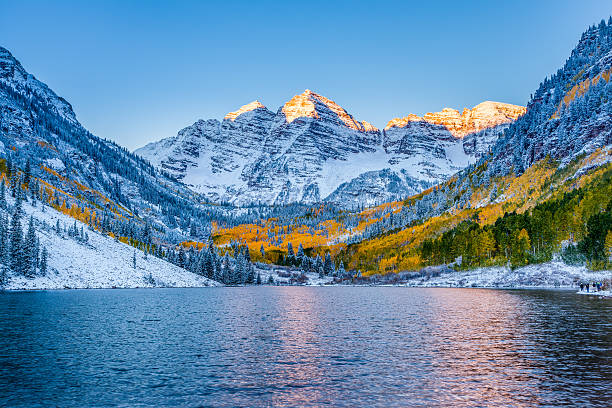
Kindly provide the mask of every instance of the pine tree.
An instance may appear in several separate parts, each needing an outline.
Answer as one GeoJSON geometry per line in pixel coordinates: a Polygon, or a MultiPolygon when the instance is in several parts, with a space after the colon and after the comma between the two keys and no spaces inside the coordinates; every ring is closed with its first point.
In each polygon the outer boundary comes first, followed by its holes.
{"type": "Polygon", "coordinates": [[[179,249],[176,263],[179,267],[184,268],[186,267],[186,255],[182,246],[180,246],[179,249]]]}
{"type": "Polygon", "coordinates": [[[344,267],[343,261],[341,259],[339,266],[338,265],[337,275],[342,278],[345,277],[346,273],[344,267]]]}
{"type": "Polygon", "coordinates": [[[261,243],[260,252],[263,259],[264,261],[265,259],[265,251],[263,243],[262,245],[261,243]]]}
{"type": "Polygon", "coordinates": [[[258,271],[256,279],[256,283],[257,285],[261,285],[262,283],[261,275],[258,271]]]}
{"type": "Polygon", "coordinates": [[[293,265],[295,261],[295,255],[292,244],[290,241],[287,246],[287,258],[286,260],[288,265],[293,265]]]}
{"type": "Polygon", "coordinates": [[[2,180],[0,183],[0,208],[5,209],[7,208],[6,195],[6,184],[4,178],[2,178],[2,180]]]}
{"type": "Polygon", "coordinates": [[[251,257],[248,245],[245,245],[243,251],[243,256],[246,262],[250,264],[251,262],[251,257]]]}
{"type": "Polygon", "coordinates": [[[223,263],[221,268],[222,272],[222,282],[226,284],[233,284],[233,280],[232,271],[233,273],[230,263],[230,259],[228,253],[225,253],[223,260],[223,263]]]}
{"type": "Polygon", "coordinates": [[[302,261],[304,257],[304,251],[302,243],[300,243],[298,247],[298,250],[296,256],[298,263],[302,263],[302,261]]]}
{"type": "Polygon", "coordinates": [[[305,272],[309,272],[311,269],[310,261],[308,257],[307,256],[303,256],[301,259],[301,266],[300,264],[301,269],[305,272]]]}
{"type": "Polygon", "coordinates": [[[328,251],[325,255],[325,259],[323,267],[323,271],[324,275],[329,276],[333,274],[335,269],[329,253],[328,251]]]}
{"type": "Polygon", "coordinates": [[[31,165],[29,157],[26,162],[24,173],[23,183],[26,185],[29,185],[31,177],[31,165]]]}
{"type": "Polygon", "coordinates": [[[314,272],[318,273],[319,275],[319,277],[323,277],[324,272],[323,269],[323,262],[319,254],[315,258],[313,268],[314,266],[314,272]]]}
{"type": "Polygon", "coordinates": [[[36,242],[37,240],[34,227],[34,220],[31,216],[28,225],[28,229],[26,235],[23,250],[23,261],[24,275],[31,277],[36,274],[36,269],[38,250],[36,242]]]}
{"type": "Polygon", "coordinates": [[[47,269],[48,255],[46,247],[43,246],[41,255],[40,264],[40,275],[44,277],[47,273],[47,269]]]}
{"type": "Polygon", "coordinates": [[[240,284],[244,282],[246,273],[245,268],[245,264],[243,256],[240,253],[236,259],[236,261],[234,270],[231,274],[231,283],[236,285],[240,284]]]}
{"type": "Polygon", "coordinates": [[[253,284],[255,281],[255,269],[253,265],[249,263],[247,263],[245,267],[246,267],[246,276],[245,283],[249,284],[253,284]]]}

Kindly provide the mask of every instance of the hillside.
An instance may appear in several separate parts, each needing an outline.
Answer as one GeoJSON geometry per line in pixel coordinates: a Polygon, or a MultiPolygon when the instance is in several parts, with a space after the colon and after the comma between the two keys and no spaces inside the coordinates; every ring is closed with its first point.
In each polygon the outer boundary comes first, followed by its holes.
{"type": "MultiPolygon", "coordinates": [[[[21,202],[36,202],[48,211],[47,219],[38,213],[32,221],[32,228],[23,228],[28,205],[23,204],[24,212],[5,202],[1,205],[4,213],[1,232],[0,263],[4,267],[0,284],[10,287],[58,287],[143,286],[141,272],[124,268],[136,249],[139,258],[147,254],[148,260],[143,263],[159,284],[185,286],[208,284],[202,265],[204,252],[193,254],[178,244],[188,239],[204,240],[209,237],[212,221],[219,225],[234,225],[244,217],[243,210],[204,204],[201,197],[167,174],[159,171],[147,161],[114,143],[91,134],[78,121],[70,104],[25,70],[6,48],[0,47],[0,181],[3,194],[21,202]],[[92,241],[83,246],[64,239],[69,229],[61,233],[56,229],[57,236],[49,233],[48,221],[68,216],[85,230],[92,231],[92,241]],[[49,262],[44,269],[41,264],[42,250],[40,243],[44,245],[49,262]],[[196,277],[185,269],[203,276],[196,277]],[[55,270],[53,274],[42,270],[55,270]]],[[[226,252],[213,251],[208,258],[215,261],[208,279],[240,281],[253,278],[248,274],[253,270],[240,252],[235,252],[222,264],[221,259],[226,252]]]]}

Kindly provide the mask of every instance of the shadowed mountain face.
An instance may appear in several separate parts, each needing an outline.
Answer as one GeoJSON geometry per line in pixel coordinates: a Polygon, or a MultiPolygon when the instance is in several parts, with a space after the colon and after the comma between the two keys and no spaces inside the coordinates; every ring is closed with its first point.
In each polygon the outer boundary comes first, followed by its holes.
{"type": "MultiPolygon", "coordinates": [[[[127,217],[144,215],[159,223],[160,229],[168,225],[176,225],[180,214],[198,213],[198,221],[205,218],[197,207],[196,194],[162,174],[149,163],[140,157],[113,143],[90,134],[79,122],[69,103],[57,95],[46,85],[24,70],[23,66],[4,48],[0,47],[0,157],[12,162],[17,168],[26,169],[26,163],[30,164],[32,175],[41,179],[61,192],[58,199],[75,202],[81,200],[100,214],[109,211],[127,217]]],[[[186,151],[194,147],[185,144],[181,147],[186,151]]]]}
{"type": "Polygon", "coordinates": [[[257,203],[278,204],[330,201],[344,207],[367,205],[411,195],[445,179],[486,153],[507,126],[526,111],[523,107],[493,102],[485,102],[461,113],[451,108],[419,117],[415,115],[394,119],[381,131],[366,121],[360,122],[333,101],[309,90],[292,98],[274,114],[256,101],[226,115],[222,122],[216,120],[200,121],[180,131],[177,136],[149,144],[135,151],[213,201],[227,201],[237,204],[257,203]]]}

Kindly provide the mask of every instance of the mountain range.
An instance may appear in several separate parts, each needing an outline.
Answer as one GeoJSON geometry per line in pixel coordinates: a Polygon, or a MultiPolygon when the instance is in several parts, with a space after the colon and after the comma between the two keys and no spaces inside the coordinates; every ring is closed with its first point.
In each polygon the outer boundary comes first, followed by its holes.
{"type": "Polygon", "coordinates": [[[358,120],[330,99],[308,90],[290,99],[274,113],[256,101],[227,114],[223,120],[201,120],[170,137],[131,152],[115,143],[92,134],[79,123],[70,104],[29,73],[8,50],[0,46],[0,287],[9,275],[31,288],[31,278],[46,276],[55,288],[64,285],[95,285],[79,275],[92,273],[74,269],[75,263],[104,268],[95,284],[101,287],[176,282],[192,285],[215,283],[195,277],[179,277],[185,269],[213,280],[233,284],[253,281],[252,261],[302,267],[317,277],[339,267],[343,279],[394,272],[417,271],[426,266],[451,264],[456,268],[503,266],[547,262],[558,256],[591,268],[610,268],[612,242],[612,18],[586,30],[562,68],[543,80],[525,107],[487,101],[461,112],[453,109],[393,119],[382,129],[358,120]],[[136,249],[161,261],[146,261],[159,275],[143,277],[136,267],[136,249]],[[56,275],[47,275],[39,260],[45,252],[56,275]],[[23,214],[31,216],[27,235],[21,227],[23,214]],[[81,253],[92,254],[89,263],[79,258],[81,253]],[[39,247],[49,245],[48,254],[39,247]]]}
{"type": "Polygon", "coordinates": [[[228,202],[238,206],[256,203],[279,205],[293,203],[311,204],[323,201],[345,208],[364,206],[407,197],[439,183],[476,160],[488,151],[509,124],[525,113],[525,107],[488,101],[461,112],[447,108],[435,113],[428,113],[421,117],[413,114],[391,120],[382,131],[366,121],[359,121],[332,100],[309,90],[292,98],[274,113],[256,100],[225,116],[223,120],[200,120],[178,132],[176,136],[151,143],[134,152],[213,202],[228,202]]]}

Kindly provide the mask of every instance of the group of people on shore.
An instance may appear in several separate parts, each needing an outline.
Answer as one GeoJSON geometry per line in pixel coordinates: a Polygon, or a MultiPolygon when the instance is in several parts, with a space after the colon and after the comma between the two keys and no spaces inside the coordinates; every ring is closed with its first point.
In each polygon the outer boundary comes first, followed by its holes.
{"type": "Polygon", "coordinates": [[[602,290],[602,282],[589,282],[587,283],[580,283],[580,291],[593,292],[598,292],[602,290]]]}

